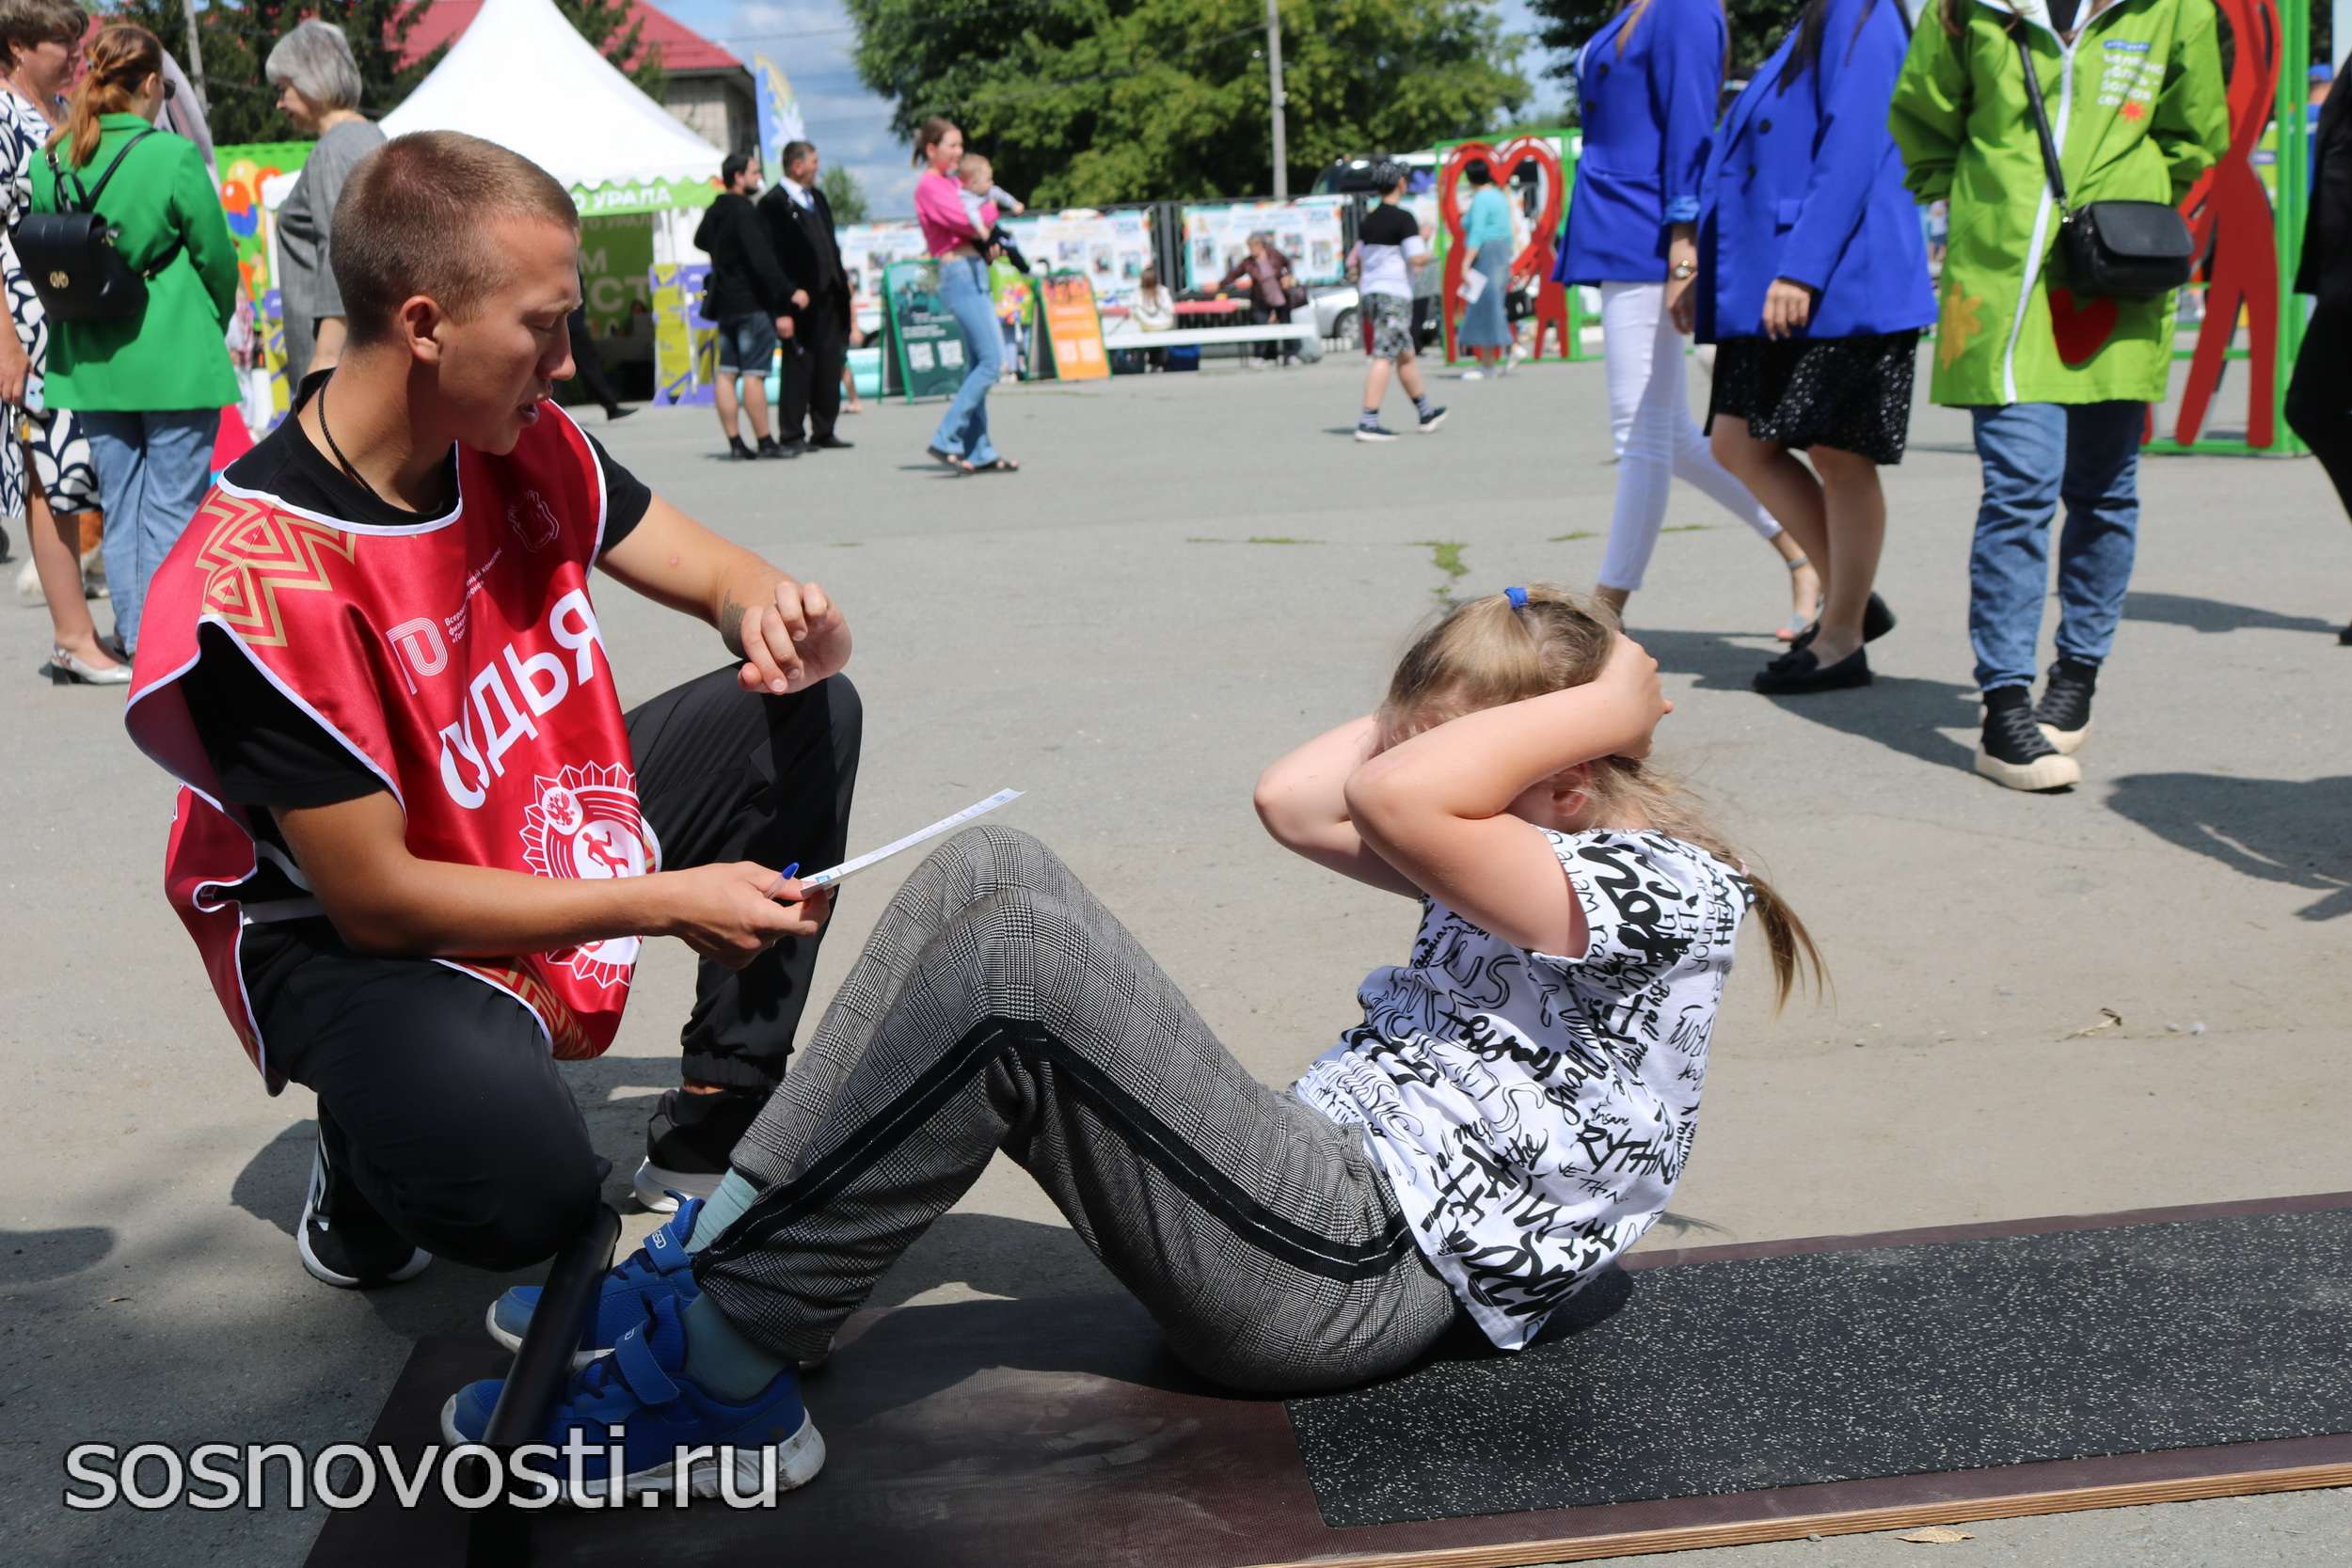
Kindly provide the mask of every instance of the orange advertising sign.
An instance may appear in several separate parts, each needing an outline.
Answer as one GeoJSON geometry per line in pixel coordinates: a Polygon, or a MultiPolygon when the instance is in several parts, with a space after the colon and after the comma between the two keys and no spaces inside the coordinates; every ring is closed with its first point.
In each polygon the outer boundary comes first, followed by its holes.
{"type": "Polygon", "coordinates": [[[1046,329],[1054,356],[1057,377],[1064,381],[1106,378],[1109,371],[1100,318],[1090,280],[1080,273],[1058,273],[1044,277],[1039,288],[1046,329]]]}

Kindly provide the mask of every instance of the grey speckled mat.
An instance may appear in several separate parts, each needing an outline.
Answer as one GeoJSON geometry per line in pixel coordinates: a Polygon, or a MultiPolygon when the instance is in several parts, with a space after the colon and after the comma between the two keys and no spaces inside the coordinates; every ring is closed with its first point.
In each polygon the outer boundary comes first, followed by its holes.
{"type": "Polygon", "coordinates": [[[2352,1210],[2328,1209],[1648,1267],[1604,1276],[1577,1302],[1568,1329],[1520,1354],[1443,1361],[1374,1388],[1292,1402],[1289,1410],[1324,1523],[1345,1528],[1672,1498],[2352,1432],[2352,1210]]]}

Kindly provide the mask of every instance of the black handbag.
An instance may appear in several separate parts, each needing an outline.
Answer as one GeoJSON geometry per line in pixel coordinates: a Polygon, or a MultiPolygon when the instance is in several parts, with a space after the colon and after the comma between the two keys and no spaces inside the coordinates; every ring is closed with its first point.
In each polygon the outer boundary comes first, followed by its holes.
{"type": "Polygon", "coordinates": [[[78,174],[60,169],[54,148],[46,153],[61,211],[30,214],[21,219],[12,236],[22,269],[51,320],[114,321],[135,319],[145,309],[148,281],[168,261],[178,245],[171,247],[143,273],[132,267],[116,244],[119,230],[96,212],[95,202],[132,148],[156,132],[152,127],[131,137],[109,163],[93,188],[85,189],[78,174]]]}
{"type": "Polygon", "coordinates": [[[2185,218],[2169,203],[2144,200],[2105,200],[2070,208],[2059,159],[2027,41],[2021,29],[2015,36],[2025,73],[2027,99],[2036,124],[2048,179],[2060,214],[2055,270],[2058,280],[2081,296],[2143,299],[2161,297],[2191,280],[2198,249],[2185,218]]]}

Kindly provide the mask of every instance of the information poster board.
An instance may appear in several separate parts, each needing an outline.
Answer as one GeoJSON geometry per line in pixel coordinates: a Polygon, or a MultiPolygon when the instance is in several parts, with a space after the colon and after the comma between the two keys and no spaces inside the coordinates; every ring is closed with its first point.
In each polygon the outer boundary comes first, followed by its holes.
{"type": "Polygon", "coordinates": [[[1188,204],[1183,208],[1184,261],[1186,289],[1209,290],[1248,253],[1248,237],[1255,231],[1270,231],[1275,245],[1293,262],[1293,274],[1302,285],[1342,282],[1344,275],[1343,212],[1350,198],[1343,197],[1310,197],[1288,201],[1188,204]]]}
{"type": "Polygon", "coordinates": [[[584,282],[585,316],[592,332],[599,337],[629,334],[635,319],[651,309],[651,270],[654,260],[653,228],[649,214],[586,218],[581,225],[580,260],[584,282]]]}
{"type": "Polygon", "coordinates": [[[897,386],[910,402],[922,398],[952,396],[964,377],[967,366],[961,326],[939,298],[937,266],[929,261],[894,262],[883,270],[883,297],[897,386]]]}
{"type": "Polygon", "coordinates": [[[647,275],[654,329],[656,403],[665,404],[710,403],[714,398],[716,330],[700,319],[699,305],[709,268],[703,264],[654,266],[647,275]]]}
{"type": "Polygon", "coordinates": [[[1072,209],[1054,214],[1033,214],[1004,220],[1004,228],[1039,273],[1082,273],[1089,279],[1097,305],[1124,309],[1133,303],[1142,271],[1155,261],[1149,212],[1142,210],[1098,211],[1090,209],[1072,209]]]}
{"type": "Polygon", "coordinates": [[[882,322],[883,270],[893,262],[921,259],[928,253],[918,223],[912,219],[841,225],[836,233],[852,306],[852,318],[863,330],[879,331],[882,322]]]}
{"type": "Polygon", "coordinates": [[[1039,289],[1047,338],[1051,347],[1057,379],[1070,381],[1103,379],[1110,373],[1098,309],[1089,275],[1081,272],[1057,272],[1044,277],[1039,289]]]}

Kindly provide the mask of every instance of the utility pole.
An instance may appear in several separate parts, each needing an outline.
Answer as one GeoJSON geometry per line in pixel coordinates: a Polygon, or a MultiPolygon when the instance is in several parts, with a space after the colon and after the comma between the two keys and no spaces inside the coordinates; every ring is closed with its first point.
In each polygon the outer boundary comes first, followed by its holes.
{"type": "Polygon", "coordinates": [[[186,23],[186,71],[197,100],[196,107],[199,118],[209,123],[209,103],[205,75],[201,57],[196,0],[183,0],[186,23]]]}
{"type": "Polygon", "coordinates": [[[1279,0],[1266,0],[1267,57],[1269,73],[1273,174],[1272,192],[1275,201],[1285,201],[1289,198],[1287,163],[1286,98],[1284,87],[1279,0]]]}

